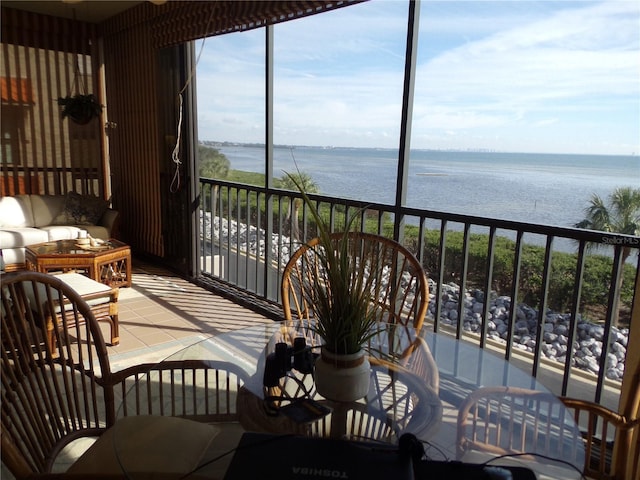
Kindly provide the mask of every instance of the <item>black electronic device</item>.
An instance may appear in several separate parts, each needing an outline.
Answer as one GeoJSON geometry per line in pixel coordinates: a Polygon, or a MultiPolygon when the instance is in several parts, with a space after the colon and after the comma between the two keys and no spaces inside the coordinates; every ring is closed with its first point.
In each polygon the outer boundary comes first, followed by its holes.
{"type": "Polygon", "coordinates": [[[343,440],[247,432],[242,437],[223,480],[269,479],[288,480],[317,480],[321,478],[340,478],[352,480],[373,480],[377,479],[410,480],[414,478],[411,457],[400,453],[398,447],[388,444],[349,441],[343,440]]]}
{"type": "Polygon", "coordinates": [[[313,372],[315,358],[312,353],[311,348],[306,345],[306,341],[304,337],[297,337],[294,339],[293,352],[293,367],[301,373],[308,374],[313,372]]]}
{"type": "Polygon", "coordinates": [[[279,364],[276,359],[275,353],[271,353],[267,355],[263,375],[263,385],[266,387],[275,387],[279,385],[279,381],[282,376],[279,364]]]}
{"type": "Polygon", "coordinates": [[[535,472],[525,467],[479,464],[450,461],[417,460],[423,451],[415,444],[413,435],[403,436],[399,445],[286,435],[246,432],[242,437],[223,480],[241,480],[257,478],[272,478],[280,480],[317,480],[321,478],[347,478],[351,480],[410,480],[454,479],[467,480],[536,480],[535,472]]]}

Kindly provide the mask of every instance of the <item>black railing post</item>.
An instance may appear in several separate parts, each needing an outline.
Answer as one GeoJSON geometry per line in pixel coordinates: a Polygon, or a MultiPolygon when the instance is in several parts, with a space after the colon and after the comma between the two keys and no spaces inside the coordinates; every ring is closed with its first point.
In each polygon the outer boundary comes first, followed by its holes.
{"type": "Polygon", "coordinates": [[[458,317],[456,328],[456,338],[460,339],[462,334],[462,328],[464,324],[465,312],[465,302],[466,298],[465,294],[467,286],[469,251],[469,244],[470,224],[465,223],[463,236],[461,273],[459,285],[458,317]]]}
{"type": "Polygon", "coordinates": [[[440,236],[439,256],[438,279],[436,286],[434,320],[433,318],[434,326],[434,331],[438,333],[439,327],[442,308],[442,286],[444,283],[444,273],[446,266],[447,221],[442,219],[441,223],[440,236]]]}
{"type": "Polygon", "coordinates": [[[571,367],[574,356],[573,346],[576,336],[583,278],[584,273],[586,244],[583,240],[579,244],[576,268],[576,279],[574,284],[574,288],[570,322],[567,334],[567,351],[565,361],[565,373],[562,384],[561,395],[567,395],[569,382],[571,375],[571,367]]]}
{"type": "Polygon", "coordinates": [[[487,258],[485,274],[484,299],[481,328],[480,343],[480,347],[483,349],[487,338],[491,302],[492,284],[493,271],[495,254],[495,246],[496,228],[492,226],[489,233],[487,251],[487,258]]]}
{"type": "Polygon", "coordinates": [[[547,306],[547,301],[551,274],[552,250],[554,236],[548,235],[547,237],[542,277],[541,294],[537,323],[532,372],[532,377],[537,378],[538,369],[540,361],[540,357],[542,349],[542,343],[547,306]]]}
{"type": "Polygon", "coordinates": [[[524,232],[518,231],[517,233],[515,249],[514,248],[513,277],[511,291],[511,301],[509,311],[505,352],[505,359],[510,360],[513,347],[513,342],[514,328],[516,320],[519,300],[519,291],[521,270],[522,242],[524,232]]]}
{"type": "MultiPolygon", "coordinates": [[[[606,367],[607,355],[609,351],[611,331],[614,317],[618,318],[619,308],[618,300],[619,298],[619,284],[618,279],[622,272],[623,267],[622,260],[622,254],[623,246],[617,245],[614,250],[614,255],[608,299],[607,311],[605,320],[602,344],[602,349],[600,357],[598,375],[598,385],[602,385],[604,381],[606,367]]],[[[599,389],[596,393],[595,402],[599,403],[601,399],[602,391],[599,389]]]]}

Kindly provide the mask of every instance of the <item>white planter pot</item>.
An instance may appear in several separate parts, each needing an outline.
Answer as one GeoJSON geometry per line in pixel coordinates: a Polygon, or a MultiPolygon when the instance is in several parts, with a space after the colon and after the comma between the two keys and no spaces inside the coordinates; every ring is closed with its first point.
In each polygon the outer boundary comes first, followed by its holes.
{"type": "Polygon", "coordinates": [[[314,375],[317,392],[327,399],[337,401],[355,401],[367,395],[369,389],[370,375],[370,365],[364,350],[352,354],[338,355],[322,349],[320,357],[316,359],[314,375]]]}

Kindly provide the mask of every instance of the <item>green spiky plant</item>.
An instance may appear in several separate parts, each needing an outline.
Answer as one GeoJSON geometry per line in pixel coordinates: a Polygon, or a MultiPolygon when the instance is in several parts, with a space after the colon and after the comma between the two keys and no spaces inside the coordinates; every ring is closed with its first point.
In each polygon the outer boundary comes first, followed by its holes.
{"type": "Polygon", "coordinates": [[[377,327],[378,309],[372,296],[378,276],[375,269],[383,267],[376,263],[363,261],[357,254],[360,247],[359,243],[350,238],[349,234],[358,216],[359,212],[345,219],[344,232],[332,234],[330,227],[325,221],[297,178],[285,172],[291,181],[299,190],[316,224],[319,243],[310,247],[317,262],[318,271],[321,276],[318,281],[306,283],[300,286],[302,295],[307,303],[313,306],[316,321],[310,328],[324,340],[323,347],[335,354],[353,354],[366,347],[369,340],[378,333],[377,327]]]}

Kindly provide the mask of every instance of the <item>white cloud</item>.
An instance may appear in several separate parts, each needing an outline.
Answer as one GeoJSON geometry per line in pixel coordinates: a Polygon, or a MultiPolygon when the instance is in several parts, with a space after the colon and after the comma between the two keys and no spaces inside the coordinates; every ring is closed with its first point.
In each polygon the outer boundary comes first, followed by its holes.
{"type": "MultiPolygon", "coordinates": [[[[558,11],[542,18],[537,14],[531,23],[516,22],[515,26],[503,29],[445,51],[419,66],[416,96],[416,102],[425,112],[425,123],[414,122],[414,129],[463,129],[492,126],[497,129],[511,127],[514,119],[522,122],[523,128],[551,124],[538,116],[553,117],[578,111],[584,115],[597,116],[603,124],[614,123],[621,109],[638,109],[640,102],[640,88],[638,83],[640,68],[638,21],[640,14],[637,4],[630,2],[606,2],[601,4],[558,11]],[[429,115],[430,110],[440,113],[436,118],[429,115]]],[[[565,147],[575,152],[581,143],[565,147]]],[[[638,112],[634,121],[639,129],[638,112]]],[[[628,143],[638,142],[638,135],[628,143]]],[[[564,123],[556,117],[554,124],[564,123]]]]}
{"type": "MultiPolygon", "coordinates": [[[[638,29],[640,7],[637,1],[610,1],[600,2],[422,2],[421,24],[429,33],[421,36],[414,105],[413,146],[417,148],[451,148],[451,139],[461,142],[460,148],[474,148],[473,141],[494,142],[493,148],[500,150],[504,145],[527,152],[543,145],[577,153],[585,144],[585,136],[605,150],[593,153],[626,153],[640,150],[640,34],[638,29]],[[528,130],[534,128],[549,141],[526,142],[528,130]],[[607,138],[613,131],[624,132],[626,136],[607,138]]],[[[274,131],[277,143],[397,147],[403,78],[406,2],[376,0],[276,26],[274,131]]],[[[264,30],[259,30],[209,39],[198,67],[199,122],[201,138],[252,142],[265,140],[259,126],[264,124],[264,30]]]]}

